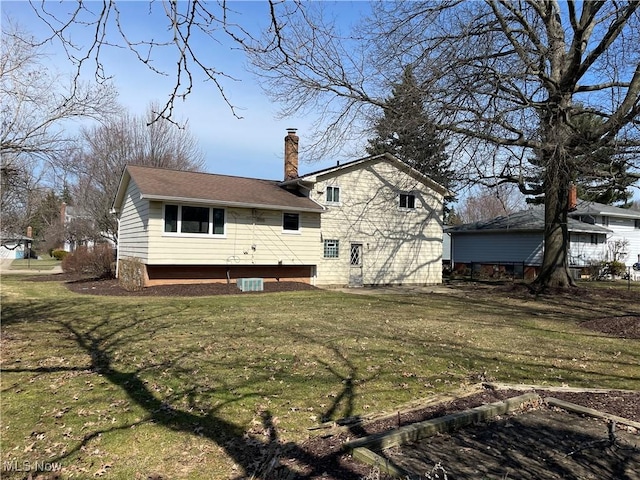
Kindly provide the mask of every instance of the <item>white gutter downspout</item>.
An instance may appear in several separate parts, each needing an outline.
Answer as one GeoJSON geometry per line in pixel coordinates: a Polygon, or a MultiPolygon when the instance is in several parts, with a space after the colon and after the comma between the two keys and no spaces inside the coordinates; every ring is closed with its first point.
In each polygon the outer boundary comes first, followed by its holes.
{"type": "Polygon", "coordinates": [[[119,268],[120,252],[119,243],[121,236],[120,238],[120,233],[121,223],[120,218],[117,218],[118,229],[118,241],[116,247],[116,270],[115,274],[116,278],[119,278],[119,268]]]}

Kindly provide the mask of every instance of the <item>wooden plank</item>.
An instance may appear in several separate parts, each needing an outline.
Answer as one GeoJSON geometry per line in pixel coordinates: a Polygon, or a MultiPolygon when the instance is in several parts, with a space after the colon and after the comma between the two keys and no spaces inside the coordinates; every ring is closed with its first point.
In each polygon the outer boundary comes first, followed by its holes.
{"type": "Polygon", "coordinates": [[[637,393],[637,390],[613,389],[576,387],[540,385],[530,384],[512,384],[496,382],[485,382],[484,387],[496,390],[513,390],[528,391],[533,390],[565,392],[573,392],[582,393],[586,392],[593,393],[609,393],[613,391],[628,393],[637,393]]]}
{"type": "Polygon", "coordinates": [[[353,458],[380,470],[382,472],[397,478],[407,478],[408,474],[403,469],[396,465],[391,461],[375,453],[367,448],[361,447],[353,450],[352,453],[353,458]]]}
{"type": "Polygon", "coordinates": [[[499,402],[495,402],[457,413],[405,426],[392,431],[373,435],[345,443],[344,447],[349,450],[365,446],[369,448],[384,449],[414,441],[442,432],[454,430],[478,422],[485,421],[491,418],[522,408],[523,404],[539,403],[541,399],[536,393],[528,393],[499,402]]]}
{"type": "Polygon", "coordinates": [[[633,421],[625,418],[613,415],[593,409],[562,400],[552,397],[545,398],[545,402],[549,405],[561,408],[570,411],[598,418],[602,418],[633,427],[640,430],[640,422],[633,421]]]}

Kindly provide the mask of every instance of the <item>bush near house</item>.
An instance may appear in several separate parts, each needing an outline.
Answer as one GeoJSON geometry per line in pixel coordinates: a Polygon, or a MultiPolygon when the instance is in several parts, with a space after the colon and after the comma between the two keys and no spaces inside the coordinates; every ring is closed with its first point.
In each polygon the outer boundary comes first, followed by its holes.
{"type": "Polygon", "coordinates": [[[65,256],[62,262],[62,268],[65,273],[69,273],[81,275],[87,275],[96,278],[114,278],[113,264],[115,259],[113,250],[111,246],[105,244],[95,246],[91,248],[85,247],[80,247],[75,251],[65,256]]]}
{"type": "Polygon", "coordinates": [[[61,261],[70,253],[66,251],[61,249],[55,249],[50,252],[50,255],[57,260],[61,261]]]}
{"type": "Polygon", "coordinates": [[[613,279],[626,277],[627,269],[625,264],[619,261],[603,261],[601,262],[595,262],[588,267],[591,279],[598,280],[609,278],[613,279]]]}

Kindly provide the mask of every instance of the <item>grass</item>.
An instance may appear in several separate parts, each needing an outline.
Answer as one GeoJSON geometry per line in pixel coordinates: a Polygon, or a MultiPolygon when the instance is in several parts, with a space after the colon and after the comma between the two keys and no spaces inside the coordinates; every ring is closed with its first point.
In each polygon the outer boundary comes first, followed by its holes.
{"type": "Polygon", "coordinates": [[[640,315],[639,303],[565,296],[540,299],[505,294],[488,287],[445,294],[411,295],[355,295],[333,291],[317,291],[191,298],[99,297],[73,294],[58,282],[32,282],[8,275],[2,279],[2,420],[1,445],[4,478],[22,478],[25,474],[6,471],[7,462],[32,465],[60,464],[66,477],[146,478],[153,474],[168,478],[247,478],[262,468],[257,460],[278,442],[293,447],[309,435],[308,429],[324,421],[394,409],[403,403],[486,379],[498,381],[640,390],[640,341],[612,338],[579,327],[582,320],[617,315],[640,315]]]}
{"type": "Polygon", "coordinates": [[[60,261],[50,256],[46,256],[38,259],[17,259],[12,261],[9,269],[16,270],[26,270],[30,269],[39,270],[51,270],[55,267],[60,265],[62,263],[60,261]]]}

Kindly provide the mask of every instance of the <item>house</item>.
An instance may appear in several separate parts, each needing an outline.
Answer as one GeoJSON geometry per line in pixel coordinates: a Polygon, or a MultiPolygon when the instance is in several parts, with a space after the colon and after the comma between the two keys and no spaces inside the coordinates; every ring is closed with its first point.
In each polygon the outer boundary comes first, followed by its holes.
{"type": "MultiPolygon", "coordinates": [[[[446,228],[444,233],[451,236],[451,260],[454,270],[459,270],[473,266],[477,269],[500,266],[502,268],[514,269],[516,274],[535,275],[538,267],[542,264],[544,245],[544,210],[541,205],[516,213],[482,221],[446,228]]],[[[629,267],[640,260],[640,212],[589,202],[579,201],[575,210],[569,214],[568,227],[570,236],[569,255],[569,265],[577,270],[601,261],[620,260],[629,267]]]]}
{"type": "Polygon", "coordinates": [[[26,258],[25,254],[29,252],[30,247],[33,240],[31,237],[13,233],[5,232],[0,232],[0,259],[19,259],[26,258]]]}
{"type": "Polygon", "coordinates": [[[239,279],[258,278],[268,281],[290,280],[325,286],[330,285],[434,284],[441,282],[442,220],[444,188],[389,154],[368,157],[303,175],[298,174],[298,137],[292,128],[285,138],[284,180],[280,181],[134,166],[129,166],[124,170],[113,206],[118,219],[118,276],[124,267],[138,263],[143,286],[171,283],[206,282],[235,282],[239,279]]]}
{"type": "MultiPolygon", "coordinates": [[[[446,228],[446,234],[450,234],[451,254],[451,263],[454,271],[461,271],[467,268],[482,270],[498,268],[503,269],[518,276],[533,277],[542,263],[544,247],[544,207],[536,206],[529,209],[496,218],[446,228]]],[[[583,222],[571,218],[567,221],[570,237],[570,267],[586,267],[590,261],[601,258],[606,249],[606,240],[611,231],[604,227],[583,222]]]]}
{"type": "Polygon", "coordinates": [[[579,200],[575,211],[571,212],[570,216],[585,223],[603,226],[612,232],[607,237],[607,246],[604,259],[609,261],[618,259],[628,267],[640,262],[640,211],[627,209],[598,203],[579,200]]]}

